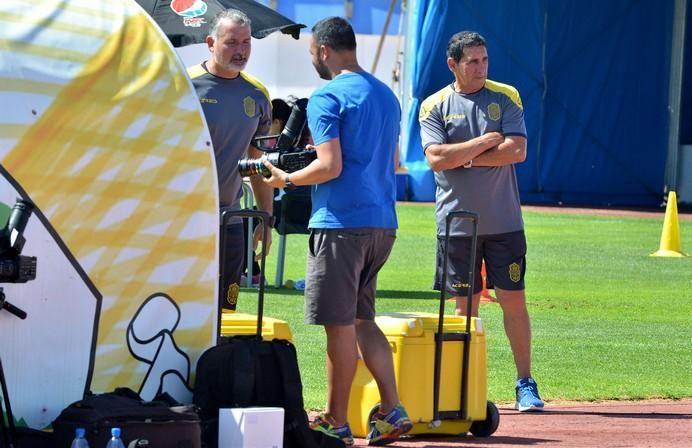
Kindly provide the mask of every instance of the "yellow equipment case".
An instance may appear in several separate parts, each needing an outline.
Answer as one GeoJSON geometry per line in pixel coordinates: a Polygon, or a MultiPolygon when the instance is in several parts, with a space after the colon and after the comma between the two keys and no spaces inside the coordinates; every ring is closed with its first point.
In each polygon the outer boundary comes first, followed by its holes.
{"type": "MultiPolygon", "coordinates": [[[[253,335],[257,334],[257,327],[258,317],[257,315],[224,311],[221,317],[220,335],[223,337],[230,336],[253,335]]],[[[275,339],[281,339],[292,342],[292,334],[289,324],[285,321],[269,317],[262,316],[261,335],[263,340],[268,341],[275,339]]]]}
{"type": "MultiPolygon", "coordinates": [[[[494,433],[499,424],[499,411],[493,403],[487,400],[487,362],[486,339],[481,319],[462,316],[444,316],[445,288],[441,289],[439,314],[417,312],[395,313],[377,316],[376,322],[387,338],[392,350],[397,387],[400,399],[414,425],[409,434],[439,434],[462,435],[469,432],[478,437],[487,437],[494,433]]],[[[349,408],[348,420],[353,434],[358,437],[365,437],[369,431],[373,415],[378,410],[380,398],[376,383],[362,361],[359,360],[349,399],[349,408]]],[[[471,260],[475,259],[477,216],[474,212],[462,211],[450,212],[447,218],[447,230],[452,219],[471,219],[473,226],[471,260]]],[[[467,315],[470,315],[474,273],[472,262],[470,276],[467,315]]],[[[446,284],[446,259],[443,269],[442,285],[446,284]]],[[[445,248],[450,240],[448,231],[445,235],[445,248]]]]}
{"type": "MultiPolygon", "coordinates": [[[[466,420],[453,414],[452,419],[444,419],[447,412],[455,413],[460,408],[463,349],[464,341],[447,342],[443,344],[440,375],[439,406],[441,416],[439,425],[432,424],[433,418],[435,336],[439,320],[437,315],[430,313],[413,312],[409,313],[394,313],[377,316],[376,322],[387,338],[392,349],[395,372],[400,399],[414,424],[411,434],[462,434],[470,431],[473,422],[484,422],[487,417],[487,365],[486,340],[481,319],[471,318],[471,339],[468,366],[468,381],[466,389],[466,420]]],[[[349,411],[348,420],[354,435],[364,437],[369,430],[369,422],[380,401],[377,385],[362,361],[359,360],[349,400],[349,411]]],[[[466,321],[465,316],[444,316],[444,333],[465,331],[466,321]]]]}

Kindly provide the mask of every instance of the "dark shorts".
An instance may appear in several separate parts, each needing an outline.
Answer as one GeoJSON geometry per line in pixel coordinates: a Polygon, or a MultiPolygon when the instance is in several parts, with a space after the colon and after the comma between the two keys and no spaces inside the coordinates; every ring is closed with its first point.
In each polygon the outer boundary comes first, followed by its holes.
{"type": "Polygon", "coordinates": [[[361,228],[363,229],[313,229],[310,234],[307,262],[305,299],[305,322],[309,324],[330,325],[348,325],[354,323],[355,319],[374,320],[375,314],[375,298],[377,274],[388,258],[396,238],[396,229],[387,229],[361,228]]]}
{"type": "MultiPolygon", "coordinates": [[[[474,294],[480,293],[482,289],[481,272],[481,262],[485,261],[488,288],[495,287],[506,290],[523,290],[526,265],[525,257],[527,248],[524,230],[510,233],[478,236],[474,275],[474,294]]],[[[447,292],[456,296],[466,296],[469,279],[471,241],[471,237],[450,237],[448,249],[449,253],[447,275],[447,292]]],[[[441,290],[442,272],[444,249],[444,237],[438,237],[437,248],[436,272],[433,289],[441,290]]]]}
{"type": "Polygon", "coordinates": [[[220,264],[219,269],[220,278],[219,283],[220,298],[223,308],[228,309],[235,310],[238,298],[240,286],[240,280],[243,268],[246,248],[242,222],[238,222],[240,223],[228,225],[225,230],[225,250],[222,250],[219,259],[220,264]]]}

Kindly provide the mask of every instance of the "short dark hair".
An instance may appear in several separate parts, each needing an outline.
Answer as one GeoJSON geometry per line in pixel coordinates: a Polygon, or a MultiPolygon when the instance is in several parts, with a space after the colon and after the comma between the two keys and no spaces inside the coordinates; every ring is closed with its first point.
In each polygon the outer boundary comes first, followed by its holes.
{"type": "Polygon", "coordinates": [[[277,119],[281,121],[285,124],[287,121],[291,111],[291,107],[287,102],[280,98],[276,98],[271,100],[272,108],[272,118],[277,119]]]}
{"type": "Polygon", "coordinates": [[[235,9],[225,9],[227,10],[222,10],[214,16],[209,28],[209,34],[212,38],[217,39],[220,25],[222,21],[227,19],[236,24],[249,27],[251,28],[251,19],[242,11],[235,9]]]}
{"type": "Polygon", "coordinates": [[[486,41],[479,33],[471,31],[462,31],[453,35],[448,42],[447,49],[447,56],[453,58],[454,62],[458,63],[463,56],[464,49],[468,47],[477,47],[481,46],[486,47],[486,41]]]}
{"type": "Polygon", "coordinates": [[[327,46],[336,51],[351,50],[356,50],[356,40],[354,30],[347,20],[340,17],[330,17],[320,21],[313,26],[312,31],[313,38],[318,46],[323,45],[327,46]]]}

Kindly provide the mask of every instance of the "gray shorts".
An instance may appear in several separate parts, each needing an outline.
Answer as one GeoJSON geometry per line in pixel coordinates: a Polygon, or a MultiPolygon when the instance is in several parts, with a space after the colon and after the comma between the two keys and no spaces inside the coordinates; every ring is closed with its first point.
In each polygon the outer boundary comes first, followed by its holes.
{"type": "MultiPolygon", "coordinates": [[[[488,288],[496,287],[506,290],[523,290],[526,265],[525,257],[527,249],[524,230],[509,233],[478,236],[476,258],[474,268],[474,294],[480,293],[482,289],[481,272],[481,262],[485,260],[486,270],[486,276],[488,288]]],[[[468,287],[470,266],[469,262],[471,246],[471,237],[450,237],[448,250],[449,254],[447,270],[447,292],[456,296],[466,296],[468,287]]],[[[442,278],[442,265],[444,253],[444,237],[438,237],[438,242],[435,279],[433,289],[440,290],[442,278]]]]}
{"type": "Polygon", "coordinates": [[[305,322],[309,324],[330,325],[349,325],[354,323],[355,319],[375,320],[375,298],[377,274],[388,258],[396,238],[396,229],[356,228],[354,229],[313,229],[310,235],[307,262],[305,301],[305,322]]]}

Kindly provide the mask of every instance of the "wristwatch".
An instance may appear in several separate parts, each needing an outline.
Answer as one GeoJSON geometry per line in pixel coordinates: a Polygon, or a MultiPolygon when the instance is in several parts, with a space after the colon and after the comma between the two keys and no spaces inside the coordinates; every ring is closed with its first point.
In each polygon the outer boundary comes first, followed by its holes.
{"type": "Polygon", "coordinates": [[[271,228],[274,228],[276,223],[276,216],[272,216],[274,215],[270,216],[268,221],[266,223],[267,226],[271,228]]]}
{"type": "Polygon", "coordinates": [[[290,179],[290,174],[286,174],[284,178],[285,186],[285,188],[290,188],[294,186],[290,179]]]}
{"type": "Polygon", "coordinates": [[[470,160],[461,166],[463,166],[463,168],[471,168],[473,163],[472,162],[474,161],[470,160]]]}

